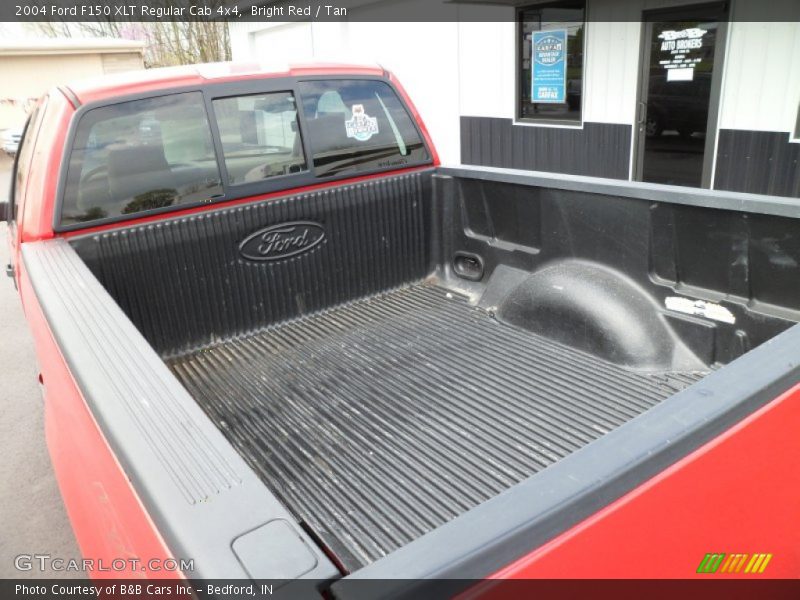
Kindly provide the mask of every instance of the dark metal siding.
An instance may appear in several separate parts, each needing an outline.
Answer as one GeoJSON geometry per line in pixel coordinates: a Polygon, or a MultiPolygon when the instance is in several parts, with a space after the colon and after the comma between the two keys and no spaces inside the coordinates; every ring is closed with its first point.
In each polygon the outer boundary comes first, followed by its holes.
{"type": "Polygon", "coordinates": [[[514,125],[511,119],[483,117],[461,117],[461,161],[465,164],[543,171],[621,179],[628,179],[631,141],[631,125],[584,122],[583,128],[545,127],[514,125]]]}
{"type": "Polygon", "coordinates": [[[789,132],[776,132],[721,129],[719,137],[714,189],[794,197],[800,197],[800,143],[791,143],[789,132]]]}

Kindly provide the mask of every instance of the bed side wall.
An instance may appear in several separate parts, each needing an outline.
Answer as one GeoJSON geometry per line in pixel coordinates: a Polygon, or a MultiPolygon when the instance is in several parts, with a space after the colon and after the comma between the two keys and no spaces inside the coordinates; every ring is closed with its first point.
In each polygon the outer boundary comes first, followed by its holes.
{"type": "Polygon", "coordinates": [[[800,297],[797,282],[800,275],[800,244],[795,234],[796,218],[630,197],[631,189],[609,194],[590,185],[584,190],[437,174],[436,188],[442,197],[443,242],[441,275],[448,286],[469,291],[499,318],[631,367],[653,369],[691,369],[714,363],[726,364],[781,332],[800,319],[800,297]],[[458,261],[466,257],[481,264],[476,273],[464,273],[458,261]]]}

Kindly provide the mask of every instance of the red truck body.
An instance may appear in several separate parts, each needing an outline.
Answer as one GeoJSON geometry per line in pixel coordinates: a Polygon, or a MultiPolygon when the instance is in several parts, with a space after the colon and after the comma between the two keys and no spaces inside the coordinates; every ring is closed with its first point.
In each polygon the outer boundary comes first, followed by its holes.
{"type": "MultiPolygon", "coordinates": [[[[800,516],[793,462],[800,453],[800,388],[797,384],[775,391],[771,399],[683,456],[675,455],[671,463],[610,502],[600,499],[588,516],[548,537],[482,577],[497,579],[530,578],[796,578],[800,572],[800,516]],[[703,573],[699,566],[707,554],[770,554],[768,568],[757,574],[743,570],[703,573]]],[[[17,219],[11,223],[11,261],[26,317],[34,337],[43,386],[47,442],[60,490],[83,556],[109,565],[118,558],[137,558],[149,568],[93,571],[93,577],[183,577],[182,572],[157,567],[175,556],[96,419],[64,357],[35,290],[20,251],[27,245],[53,239],[96,235],[126,227],[159,223],[164,214],[133,215],[129,219],[59,233],[54,231],[57,198],[68,147],[68,131],[80,105],[107,103],[119,98],[155,95],[174,89],[208,84],[262,81],[269,78],[365,76],[384,77],[394,85],[419,128],[430,151],[429,165],[340,178],[335,185],[353,185],[438,167],[439,161],[421,118],[398,83],[381,69],[339,65],[289,69],[283,73],[265,74],[248,65],[145,71],[133,78],[93,82],[52,91],[45,100],[45,117],[31,134],[36,143],[17,205],[17,219]]],[[[321,183],[228,200],[218,204],[179,208],[169,213],[169,219],[201,215],[209,211],[324,190],[333,184],[321,183]]]]}

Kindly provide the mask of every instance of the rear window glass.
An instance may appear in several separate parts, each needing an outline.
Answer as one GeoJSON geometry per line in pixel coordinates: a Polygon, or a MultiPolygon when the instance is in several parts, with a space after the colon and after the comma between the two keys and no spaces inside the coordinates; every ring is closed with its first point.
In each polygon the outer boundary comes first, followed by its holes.
{"type": "Polygon", "coordinates": [[[64,225],[136,213],[159,208],[207,201],[223,193],[209,125],[201,92],[191,92],[121,103],[88,111],[80,120],[69,162],[61,221],[64,225]]]}
{"type": "Polygon", "coordinates": [[[293,95],[288,92],[274,93],[227,98],[213,101],[213,105],[222,143],[226,170],[230,184],[255,182],[277,176],[300,172],[307,169],[297,125],[297,111],[293,95]]]}
{"type": "Polygon", "coordinates": [[[307,128],[307,135],[316,175],[323,176],[387,168],[399,168],[429,160],[428,154],[414,123],[390,86],[382,82],[369,80],[304,81],[299,86],[307,128]]]}

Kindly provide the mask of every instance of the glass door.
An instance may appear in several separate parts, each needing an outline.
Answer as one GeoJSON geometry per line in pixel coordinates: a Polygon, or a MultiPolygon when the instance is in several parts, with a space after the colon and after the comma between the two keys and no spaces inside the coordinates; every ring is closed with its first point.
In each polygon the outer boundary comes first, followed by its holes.
{"type": "Polygon", "coordinates": [[[709,187],[717,114],[725,22],[726,4],[686,7],[646,15],[645,43],[642,58],[642,73],[637,114],[637,149],[635,178],[642,181],[696,187],[709,187]]]}

